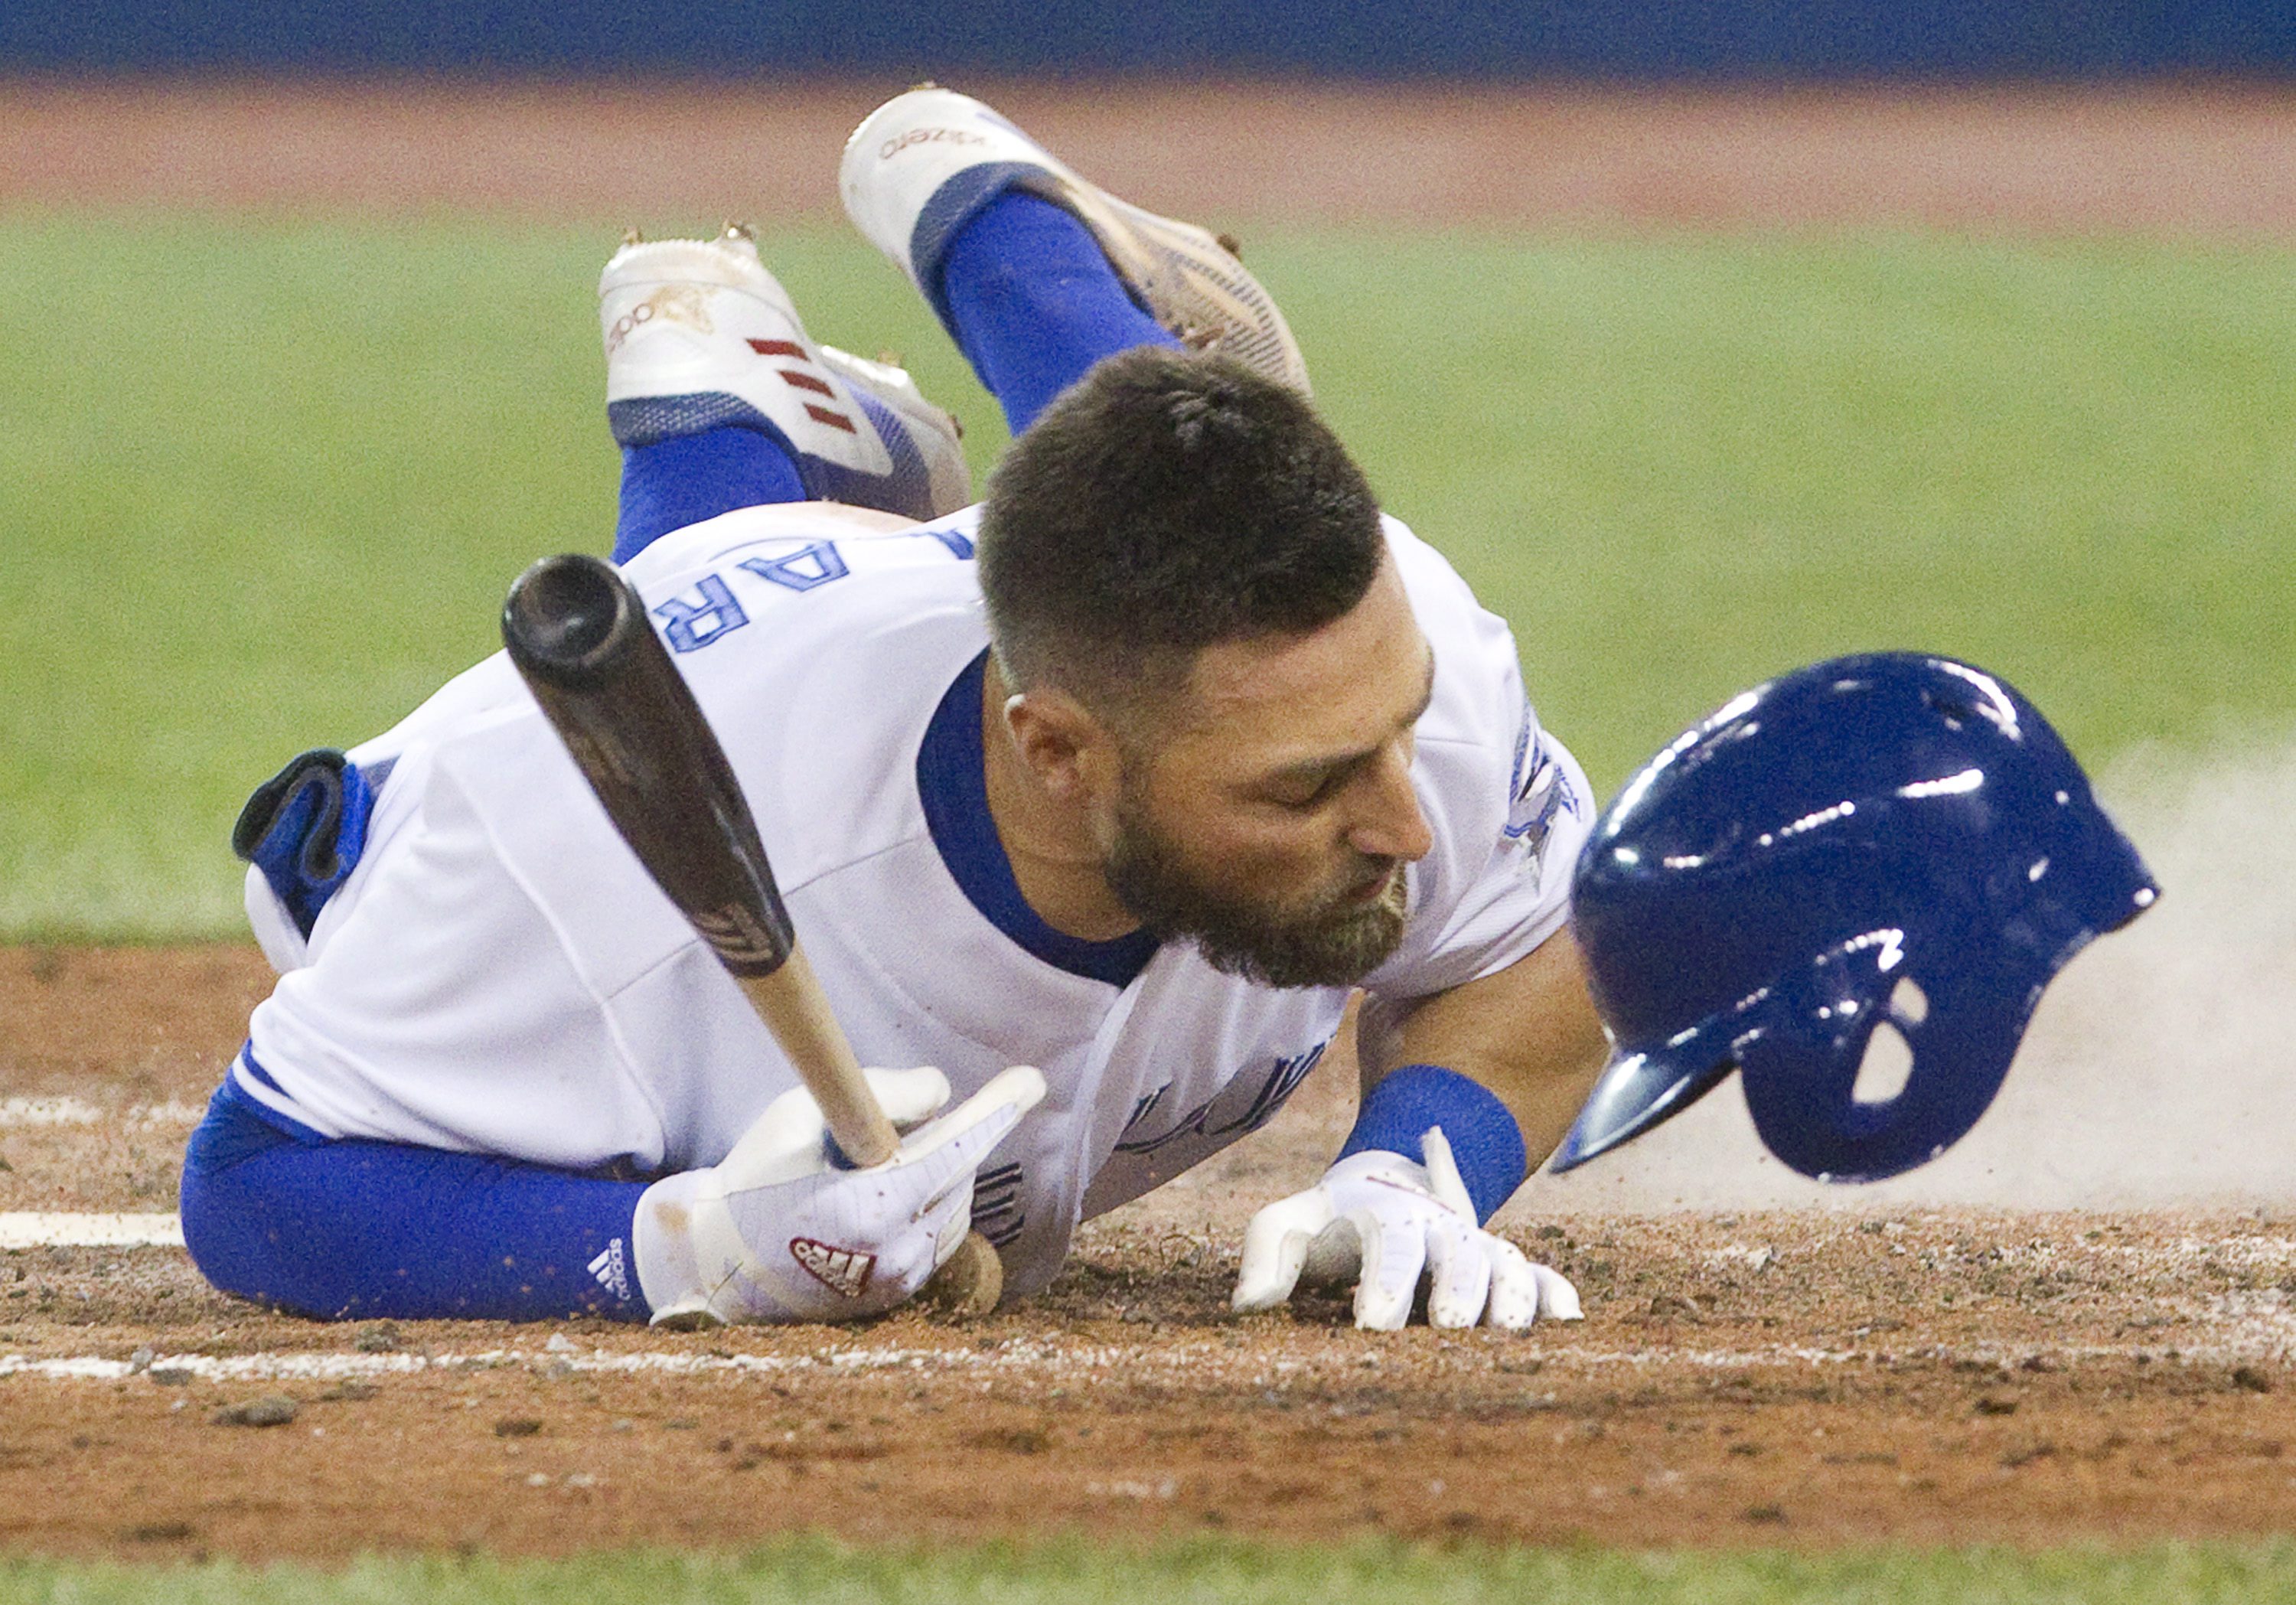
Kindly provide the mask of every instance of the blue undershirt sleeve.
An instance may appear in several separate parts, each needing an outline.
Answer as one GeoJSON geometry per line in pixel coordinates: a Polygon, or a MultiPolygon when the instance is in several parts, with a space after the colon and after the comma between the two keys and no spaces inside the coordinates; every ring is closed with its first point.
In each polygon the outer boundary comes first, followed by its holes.
{"type": "Polygon", "coordinates": [[[589,1314],[639,1322],[649,1318],[630,1253],[632,1222],[644,1183],[584,1176],[489,1157],[384,1142],[299,1139],[260,1118],[250,1100],[226,1081],[187,1146],[180,1208],[186,1244],[198,1268],[218,1290],[317,1319],[434,1318],[546,1320],[589,1314]]]}
{"type": "Polygon", "coordinates": [[[1521,1130],[1513,1117],[1495,1093],[1464,1074],[1429,1063],[1399,1067],[1376,1084],[1363,1100],[1357,1122],[1338,1157],[1374,1150],[1394,1152],[1424,1164],[1424,1132],[1440,1126],[1480,1222],[1487,1222],[1520,1186],[1528,1174],[1528,1155],[1521,1130]]]}

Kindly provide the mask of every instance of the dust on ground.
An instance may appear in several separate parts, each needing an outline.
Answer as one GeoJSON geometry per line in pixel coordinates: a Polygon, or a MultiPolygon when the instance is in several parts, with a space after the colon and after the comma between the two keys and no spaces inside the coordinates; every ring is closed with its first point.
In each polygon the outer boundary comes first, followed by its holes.
{"type": "MultiPolygon", "coordinates": [[[[603,1323],[316,1323],[259,1311],[212,1292],[178,1249],[31,1248],[0,1253],[0,1547],[20,1552],[339,1558],[373,1548],[555,1552],[624,1544],[735,1545],[779,1530],[823,1529],[856,1541],[1226,1530],[1308,1541],[1365,1531],[1434,1540],[1751,1544],[2202,1536],[2285,1531],[2296,1512],[2296,1213],[2006,1214],[1968,1210],[1510,1216],[1509,1235],[1578,1283],[1589,1318],[1529,1333],[1357,1333],[1332,1296],[1248,1320],[1226,1313],[1242,1224],[1252,1207],[1313,1178],[1349,1121],[1352,1095],[1344,1066],[1320,1071],[1275,1123],[1209,1167],[1082,1231],[1070,1266],[1046,1296],[968,1325],[904,1313],[871,1325],[665,1334],[603,1323]]],[[[172,1202],[173,1158],[268,978],[252,948],[0,948],[0,1209],[152,1209],[172,1202]]]]}
{"type": "Polygon", "coordinates": [[[1903,1176],[1862,1188],[1828,1187],[1796,1175],[1762,1151],[1735,1077],[1685,1114],[1566,1178],[1536,1177],[1513,1207],[1518,1211],[1918,1208],[2296,1208],[2296,837],[2272,823],[2296,815],[2296,740],[2257,731],[2223,733],[2207,752],[2130,751],[2098,777],[2097,796],[2139,848],[2161,888],[2161,899],[2136,921],[2080,953],[2045,992],[2002,1092],[1972,1133],[1939,1159],[1903,1176]]]}
{"type": "MultiPolygon", "coordinates": [[[[1592,1208],[1537,1184],[1501,1218],[1515,1241],[1578,1282],[1589,1319],[1525,1335],[1353,1332],[1335,1298],[1242,1321],[1225,1311],[1242,1220],[1321,1168],[1353,1108],[1344,1054],[1334,1054],[1267,1132],[1080,1234],[1071,1265],[1045,1298],[967,1326],[904,1314],[869,1326],[663,1335],[596,1323],[324,1325],[261,1313],[208,1290],[179,1249],[36,1249],[0,1252],[0,1547],[18,1552],[337,1558],[371,1548],[559,1552],[627,1543],[721,1545],[799,1527],[867,1540],[1226,1529],[1318,1541],[1344,1534],[1643,1544],[2098,1539],[2285,1531],[2296,1517],[2296,1220],[2267,1160],[2257,1208],[2192,1208],[2213,1142],[2189,1095],[2157,1125],[2186,1147],[2151,1212],[2019,1214],[1872,1193],[1859,1208],[1751,1214],[1711,1193],[1698,1212],[1636,1213],[1616,1170],[1589,1175],[1592,1208]]],[[[2284,238],[2296,224],[2296,95],[2209,85],[2112,90],[1702,93],[1014,86],[987,92],[1088,174],[1144,204],[1210,217],[1604,229],[1799,225],[2284,238]]],[[[450,208],[609,221],[832,215],[834,159],[847,127],[895,85],[413,87],[82,84],[0,82],[0,205],[404,213],[450,208]]],[[[0,1211],[170,1208],[181,1143],[269,979],[251,946],[0,949],[0,1211]]],[[[2207,1086],[2287,1085],[2285,854],[2260,884],[2218,848],[2283,813],[2277,768],[2129,791],[2139,845],[2162,854],[2163,909],[2079,965],[2052,998],[2142,1005],[2104,1047],[2128,1056],[2218,1032],[2207,1086]],[[2255,1003],[2245,1036],[2225,1037],[2224,999],[2255,1003]],[[2211,917],[2174,924],[2179,897],[2211,917]]],[[[1664,1192],[1668,1171],[1764,1189],[1730,1168],[1727,1097],[1622,1153],[1664,1192]]],[[[2098,1046],[2044,1020],[2018,1072],[2045,1107],[2103,1085],[2098,1046]]],[[[2188,1085],[2159,1065],[2114,1131],[2188,1085]]]]}

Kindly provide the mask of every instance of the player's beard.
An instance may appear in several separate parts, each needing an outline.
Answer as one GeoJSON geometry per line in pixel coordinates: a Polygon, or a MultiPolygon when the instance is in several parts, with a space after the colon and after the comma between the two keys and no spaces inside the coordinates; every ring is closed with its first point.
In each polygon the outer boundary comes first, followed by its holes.
{"type": "Polygon", "coordinates": [[[1175,840],[1149,820],[1128,793],[1118,802],[1115,839],[1103,871],[1112,891],[1148,930],[1160,938],[1192,939],[1208,963],[1221,971],[1274,987],[1346,987],[1357,983],[1396,951],[1405,929],[1408,888],[1398,861],[1359,856],[1358,873],[1344,887],[1302,907],[1278,908],[1237,897],[1191,869],[1175,840]],[[1381,896],[1366,904],[1347,895],[1378,876],[1384,866],[1387,880],[1381,896]]]}

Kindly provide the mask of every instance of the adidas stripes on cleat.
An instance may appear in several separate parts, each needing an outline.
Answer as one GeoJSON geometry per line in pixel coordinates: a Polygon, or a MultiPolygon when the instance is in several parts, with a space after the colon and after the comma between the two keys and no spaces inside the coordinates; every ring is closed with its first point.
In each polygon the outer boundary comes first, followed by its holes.
{"type": "Polygon", "coordinates": [[[718,240],[627,241],[607,264],[599,283],[610,422],[617,444],[635,447],[731,424],[755,429],[773,438],[788,452],[809,495],[927,520],[970,504],[971,482],[954,418],[927,402],[906,373],[810,340],[785,291],[761,263],[749,231],[730,225],[718,240]]]}

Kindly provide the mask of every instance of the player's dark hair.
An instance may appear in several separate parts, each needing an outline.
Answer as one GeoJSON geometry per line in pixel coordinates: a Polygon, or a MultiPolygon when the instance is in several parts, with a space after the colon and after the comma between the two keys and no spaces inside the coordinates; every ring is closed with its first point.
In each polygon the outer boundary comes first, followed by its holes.
{"type": "Polygon", "coordinates": [[[1101,709],[1169,690],[1203,648],[1217,643],[1311,631],[1349,612],[1370,589],[1384,550],[1377,505],[1363,474],[1304,397],[1229,358],[1144,347],[1109,357],[1058,397],[1013,444],[990,479],[980,526],[980,567],[999,667],[1014,690],[1055,684],[1101,709]]]}

